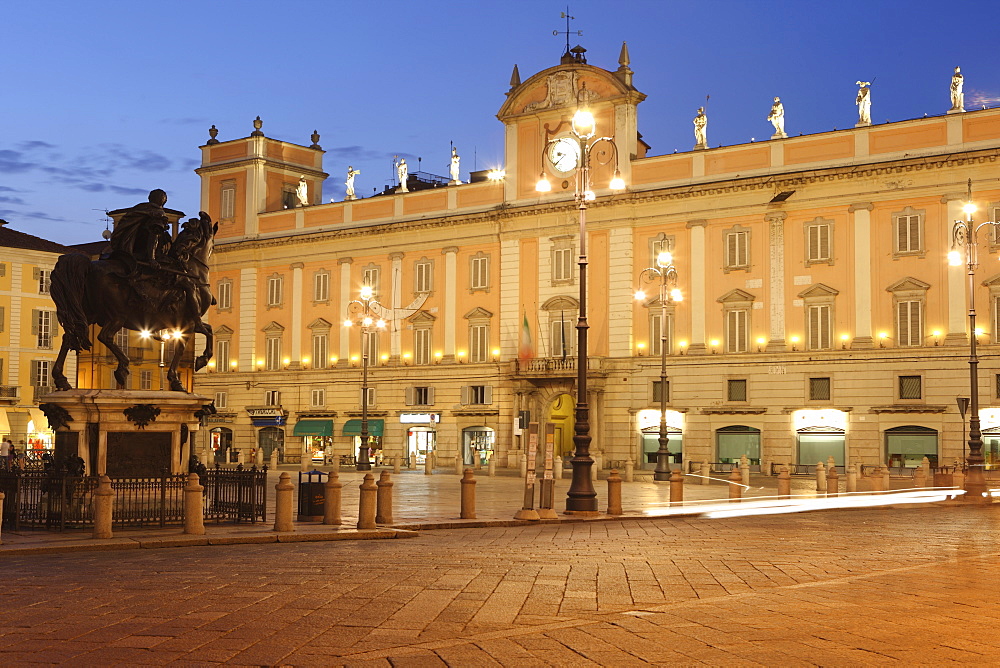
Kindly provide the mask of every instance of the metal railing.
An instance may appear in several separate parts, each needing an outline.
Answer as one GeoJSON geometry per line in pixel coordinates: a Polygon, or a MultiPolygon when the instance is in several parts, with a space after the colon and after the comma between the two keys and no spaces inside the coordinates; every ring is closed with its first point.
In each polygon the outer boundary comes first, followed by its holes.
{"type": "Polygon", "coordinates": [[[0,398],[9,399],[17,399],[19,396],[19,386],[0,386],[0,398]]]}

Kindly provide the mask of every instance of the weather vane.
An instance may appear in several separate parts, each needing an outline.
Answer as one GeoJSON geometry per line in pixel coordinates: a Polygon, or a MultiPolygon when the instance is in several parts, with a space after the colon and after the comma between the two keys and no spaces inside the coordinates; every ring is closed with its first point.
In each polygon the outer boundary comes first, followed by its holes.
{"type": "MultiPolygon", "coordinates": [[[[553,35],[557,36],[561,34],[566,34],[566,52],[570,52],[570,35],[574,33],[570,28],[570,20],[575,20],[576,17],[569,15],[569,5],[565,12],[561,12],[560,18],[566,19],[566,31],[553,30],[553,35]]],[[[579,36],[583,35],[582,30],[576,30],[575,34],[579,36]]]]}

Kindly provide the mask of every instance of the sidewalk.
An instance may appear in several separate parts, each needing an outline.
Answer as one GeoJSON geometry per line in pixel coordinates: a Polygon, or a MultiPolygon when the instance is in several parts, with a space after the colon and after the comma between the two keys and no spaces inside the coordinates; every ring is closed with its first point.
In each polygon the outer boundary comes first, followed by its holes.
{"type": "MultiPolygon", "coordinates": [[[[338,478],[342,484],[342,525],[336,526],[313,522],[296,522],[294,532],[274,532],[274,487],[282,473],[288,472],[296,490],[292,508],[297,508],[298,467],[280,466],[268,473],[268,506],[266,522],[234,524],[205,523],[206,534],[200,536],[184,534],[181,526],[116,530],[112,539],[94,539],[88,530],[56,531],[23,530],[17,533],[4,529],[1,535],[0,556],[11,554],[140,549],[203,545],[390,539],[411,537],[422,531],[445,528],[499,526],[521,526],[540,523],[588,522],[619,518],[636,519],[670,516],[698,516],[709,510],[706,504],[732,508],[728,501],[729,485],[722,477],[703,484],[701,478],[685,476],[684,504],[669,506],[669,484],[643,478],[631,483],[622,483],[622,516],[607,516],[607,481],[602,479],[593,484],[597,493],[599,514],[595,517],[563,515],[570,479],[555,480],[554,505],[558,518],[538,521],[516,520],[513,515],[523,506],[524,484],[516,470],[503,470],[491,479],[484,469],[476,475],[476,519],[460,519],[460,476],[440,468],[432,475],[406,470],[391,475],[393,502],[393,522],[372,530],[356,530],[360,486],[365,474],[357,471],[341,471],[338,478]]],[[[777,482],[775,477],[751,476],[750,489],[744,491],[744,499],[760,499],[775,496],[777,482]]],[[[815,480],[809,476],[792,479],[792,496],[803,499],[815,498],[815,480]]],[[[893,479],[894,489],[910,487],[908,479],[893,479]]],[[[538,508],[538,488],[536,484],[535,504],[538,508]]],[[[372,471],[377,481],[381,471],[372,471]]]]}

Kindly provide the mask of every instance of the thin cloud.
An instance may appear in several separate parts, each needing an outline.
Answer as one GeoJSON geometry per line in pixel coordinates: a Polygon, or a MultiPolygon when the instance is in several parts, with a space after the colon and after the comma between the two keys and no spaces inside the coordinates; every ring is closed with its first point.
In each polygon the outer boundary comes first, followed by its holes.
{"type": "Polygon", "coordinates": [[[147,195],[149,191],[139,188],[132,188],[117,186],[109,186],[108,190],[117,194],[124,195],[137,195],[135,196],[147,195]]]}
{"type": "Polygon", "coordinates": [[[37,163],[29,162],[23,159],[21,152],[9,150],[0,150],[0,172],[7,173],[25,173],[37,167],[37,163]]]}
{"type": "Polygon", "coordinates": [[[0,196],[0,203],[9,204],[24,205],[25,203],[21,198],[15,197],[0,196]]]}
{"type": "Polygon", "coordinates": [[[42,149],[54,149],[56,146],[47,142],[36,140],[23,141],[17,145],[20,150],[28,151],[42,149]]]}
{"type": "Polygon", "coordinates": [[[995,103],[1000,102],[1000,94],[983,91],[970,91],[969,101],[971,106],[986,106],[995,103]]]}

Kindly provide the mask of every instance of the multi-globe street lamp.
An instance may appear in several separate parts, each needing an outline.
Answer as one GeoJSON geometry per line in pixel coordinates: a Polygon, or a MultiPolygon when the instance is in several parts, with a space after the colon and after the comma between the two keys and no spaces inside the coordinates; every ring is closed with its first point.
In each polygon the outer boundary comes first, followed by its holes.
{"type": "Polygon", "coordinates": [[[976,208],[972,201],[970,179],[968,200],[963,209],[967,219],[954,221],[952,232],[952,247],[948,255],[951,266],[966,266],[968,279],[969,332],[970,350],[969,363],[970,367],[969,428],[968,453],[966,461],[967,471],[965,482],[966,496],[971,500],[982,501],[987,493],[984,469],[983,443],[980,430],[977,340],[975,300],[975,273],[978,266],[978,232],[986,226],[992,230],[993,238],[1000,238],[1000,222],[988,221],[975,225],[973,218],[976,208]]]}
{"type": "MultiPolygon", "coordinates": [[[[590,180],[592,167],[612,164],[614,175],[609,184],[611,190],[624,190],[625,184],[617,167],[617,148],[612,137],[597,137],[594,116],[581,101],[586,95],[586,88],[582,86],[568,134],[548,140],[543,148],[543,162],[547,162],[552,172],[560,176],[576,172],[574,196],[579,213],[580,244],[579,261],[579,314],[577,327],[577,373],[574,436],[574,455],[571,459],[572,479],[567,495],[566,513],[596,513],[598,509],[597,495],[591,477],[594,462],[590,455],[591,441],[587,392],[588,351],[587,346],[587,252],[586,219],[587,203],[596,199],[590,180]]],[[[551,191],[552,187],[543,169],[535,190],[542,193],[551,191]]]]}
{"type": "Polygon", "coordinates": [[[380,303],[373,298],[373,291],[372,287],[365,285],[361,290],[359,299],[348,301],[347,308],[349,316],[344,322],[345,327],[359,326],[361,333],[362,361],[362,375],[361,400],[362,412],[360,442],[356,464],[356,471],[367,471],[373,469],[369,457],[368,406],[369,401],[368,374],[369,359],[371,352],[371,335],[385,329],[386,323],[383,319],[377,316],[382,307],[380,303]]]}
{"type": "MultiPolygon", "coordinates": [[[[654,481],[669,481],[671,475],[666,418],[667,384],[666,376],[667,340],[668,331],[667,326],[668,305],[682,300],[682,295],[677,285],[678,277],[671,253],[664,251],[657,255],[655,267],[646,268],[640,272],[640,283],[645,279],[650,283],[659,282],[659,303],[661,311],[659,327],[660,351],[660,377],[659,404],[660,414],[658,448],[654,473],[654,481]]],[[[645,300],[646,294],[640,289],[635,296],[637,300],[645,300]]]]}

